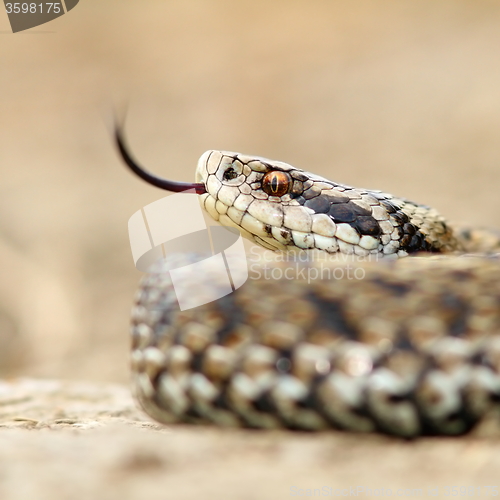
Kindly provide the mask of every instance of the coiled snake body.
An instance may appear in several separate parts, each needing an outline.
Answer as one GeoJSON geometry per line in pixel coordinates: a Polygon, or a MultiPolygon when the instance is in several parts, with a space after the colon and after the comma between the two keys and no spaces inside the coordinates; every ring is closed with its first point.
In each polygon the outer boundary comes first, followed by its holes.
{"type": "MultiPolygon", "coordinates": [[[[428,434],[462,434],[488,419],[499,419],[500,383],[500,263],[496,255],[500,240],[492,233],[477,231],[454,232],[434,209],[386,194],[338,184],[283,163],[232,153],[209,151],[199,159],[195,184],[173,183],[148,174],[130,158],[118,128],[115,136],[123,159],[134,172],[156,186],[175,191],[195,189],[205,210],[222,224],[237,227],[243,235],[264,247],[281,252],[301,250],[351,256],[363,279],[337,274],[339,263],[282,259],[271,266],[277,279],[267,279],[263,273],[223,299],[181,312],[167,270],[171,263],[161,260],[143,280],[137,294],[132,315],[132,371],[136,396],[147,413],[161,422],[213,423],[220,426],[317,430],[332,428],[361,432],[379,431],[406,437],[428,434]],[[308,272],[292,280],[285,277],[290,264],[308,272]],[[488,253],[469,254],[479,249],[488,253]]],[[[191,256],[172,256],[178,265],[191,263],[191,256]]]]}

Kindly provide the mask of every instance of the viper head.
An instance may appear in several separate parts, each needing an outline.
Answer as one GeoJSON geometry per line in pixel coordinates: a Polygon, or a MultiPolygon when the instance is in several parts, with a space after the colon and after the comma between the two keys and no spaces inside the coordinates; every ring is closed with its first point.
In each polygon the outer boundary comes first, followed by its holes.
{"type": "Polygon", "coordinates": [[[195,191],[200,197],[201,205],[213,219],[224,225],[238,228],[243,236],[268,249],[288,251],[292,248],[307,250],[314,249],[333,253],[354,254],[365,257],[371,253],[402,256],[418,251],[441,251],[456,244],[452,234],[439,214],[428,207],[378,191],[367,190],[336,183],[285,163],[232,152],[211,150],[203,154],[198,162],[194,183],[170,181],[149,173],[136,163],[126,148],[121,127],[115,128],[115,138],[120,153],[127,166],[137,175],[150,184],[172,192],[195,191]]]}

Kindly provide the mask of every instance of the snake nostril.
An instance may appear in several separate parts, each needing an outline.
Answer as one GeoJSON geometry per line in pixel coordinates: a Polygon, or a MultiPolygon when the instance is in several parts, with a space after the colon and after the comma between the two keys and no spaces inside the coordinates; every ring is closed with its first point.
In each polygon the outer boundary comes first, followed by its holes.
{"type": "Polygon", "coordinates": [[[227,181],[231,180],[237,177],[238,177],[238,175],[234,168],[230,166],[225,170],[223,175],[223,179],[227,181]]]}

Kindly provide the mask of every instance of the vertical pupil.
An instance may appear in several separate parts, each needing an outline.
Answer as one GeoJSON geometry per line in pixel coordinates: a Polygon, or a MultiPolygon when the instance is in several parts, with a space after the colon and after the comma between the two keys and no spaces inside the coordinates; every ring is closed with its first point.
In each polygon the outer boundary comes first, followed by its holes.
{"type": "Polygon", "coordinates": [[[278,192],[278,186],[279,188],[278,181],[278,176],[276,175],[274,175],[271,180],[271,185],[270,183],[271,189],[271,191],[274,193],[278,192]]]}
{"type": "Polygon", "coordinates": [[[287,173],[279,171],[278,172],[274,171],[275,172],[268,172],[264,177],[262,183],[262,188],[267,195],[277,196],[281,196],[287,193],[292,182],[290,177],[287,173]]]}

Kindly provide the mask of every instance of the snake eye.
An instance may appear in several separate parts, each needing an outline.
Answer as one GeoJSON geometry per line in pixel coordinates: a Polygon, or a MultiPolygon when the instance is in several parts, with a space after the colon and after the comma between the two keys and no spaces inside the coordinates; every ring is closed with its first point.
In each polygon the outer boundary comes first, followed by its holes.
{"type": "Polygon", "coordinates": [[[264,176],[262,180],[262,188],[265,193],[271,196],[276,196],[280,197],[289,192],[292,185],[292,180],[289,174],[285,172],[279,171],[271,171],[264,176]]]}

